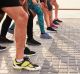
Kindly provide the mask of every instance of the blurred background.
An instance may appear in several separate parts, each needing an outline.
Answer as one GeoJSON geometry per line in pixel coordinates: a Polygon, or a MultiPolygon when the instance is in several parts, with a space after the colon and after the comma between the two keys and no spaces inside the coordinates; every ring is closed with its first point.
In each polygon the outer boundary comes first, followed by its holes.
{"type": "MultiPolygon", "coordinates": [[[[57,0],[59,7],[59,17],[62,18],[80,18],[80,0],[57,0]]],[[[54,12],[54,11],[53,10],[53,12],[54,12]]],[[[54,17],[54,16],[53,15],[53,17],[54,17]]]]}

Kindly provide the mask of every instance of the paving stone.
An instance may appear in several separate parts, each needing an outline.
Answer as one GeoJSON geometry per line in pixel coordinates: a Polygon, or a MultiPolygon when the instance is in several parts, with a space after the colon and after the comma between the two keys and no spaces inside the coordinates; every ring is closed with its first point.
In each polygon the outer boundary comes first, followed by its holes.
{"type": "MultiPolygon", "coordinates": [[[[13,65],[13,61],[15,56],[16,49],[15,51],[15,46],[14,42],[13,44],[5,44],[3,45],[7,46],[6,51],[0,52],[0,74],[80,74],[80,23],[79,21],[80,19],[75,19],[75,18],[73,19],[63,19],[63,23],[59,26],[58,32],[56,33],[49,32],[47,31],[52,37],[52,39],[47,39],[49,40],[43,39],[41,39],[40,36],[40,31],[38,25],[35,24],[34,31],[34,38],[38,40],[43,45],[39,46],[27,46],[31,49],[29,50],[32,50],[36,52],[36,56],[34,56],[30,57],[31,61],[35,63],[36,63],[41,66],[41,70],[39,71],[32,71],[34,72],[23,70],[14,70],[12,66],[13,65]]],[[[10,37],[12,38],[11,34],[7,34],[8,36],[6,37],[10,38],[10,37]]],[[[35,19],[37,19],[36,17],[35,19]]],[[[34,23],[36,23],[35,21],[34,23]]]]}

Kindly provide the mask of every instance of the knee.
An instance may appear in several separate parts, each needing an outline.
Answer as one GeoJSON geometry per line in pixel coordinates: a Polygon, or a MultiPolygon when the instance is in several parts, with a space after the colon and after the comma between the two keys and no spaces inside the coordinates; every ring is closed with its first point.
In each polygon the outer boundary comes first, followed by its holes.
{"type": "Polygon", "coordinates": [[[20,13],[16,16],[15,17],[15,21],[20,21],[22,24],[22,20],[24,22],[28,20],[28,14],[25,12],[18,12],[20,13]]]}
{"type": "Polygon", "coordinates": [[[28,15],[25,11],[24,13],[20,13],[15,20],[16,26],[21,27],[22,27],[22,28],[27,26],[28,19],[28,15]]]}
{"type": "Polygon", "coordinates": [[[24,12],[20,14],[21,21],[25,21],[23,22],[28,21],[28,14],[25,12],[24,12]]]}

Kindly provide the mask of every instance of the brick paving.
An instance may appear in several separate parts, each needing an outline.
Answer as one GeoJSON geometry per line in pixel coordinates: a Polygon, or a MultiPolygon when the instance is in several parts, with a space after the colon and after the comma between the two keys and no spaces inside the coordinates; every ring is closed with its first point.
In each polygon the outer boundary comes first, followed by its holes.
{"type": "MultiPolygon", "coordinates": [[[[53,32],[46,31],[52,36],[52,39],[47,39],[49,40],[43,39],[40,38],[40,34],[39,29],[37,24],[36,26],[36,23],[34,28],[37,28],[34,31],[34,38],[43,44],[40,46],[28,46],[30,49],[36,52],[36,55],[35,56],[31,56],[30,58],[32,62],[36,63],[41,66],[41,70],[39,71],[34,71],[18,70],[14,70],[12,66],[15,55],[15,45],[13,44],[3,44],[1,45],[5,45],[7,46],[6,51],[0,52],[0,74],[80,74],[80,23],[80,19],[61,19],[63,20],[63,24],[62,22],[60,26],[59,25],[58,31],[57,33],[53,32]]],[[[8,39],[9,38],[12,38],[12,35],[7,34],[8,39]]]]}

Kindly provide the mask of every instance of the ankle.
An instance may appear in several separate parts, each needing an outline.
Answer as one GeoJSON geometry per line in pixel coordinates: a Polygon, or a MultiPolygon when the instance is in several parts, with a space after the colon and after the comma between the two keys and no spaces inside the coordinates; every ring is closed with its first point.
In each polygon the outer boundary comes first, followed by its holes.
{"type": "Polygon", "coordinates": [[[16,59],[17,62],[22,62],[23,61],[23,57],[22,59],[16,59]]]}

